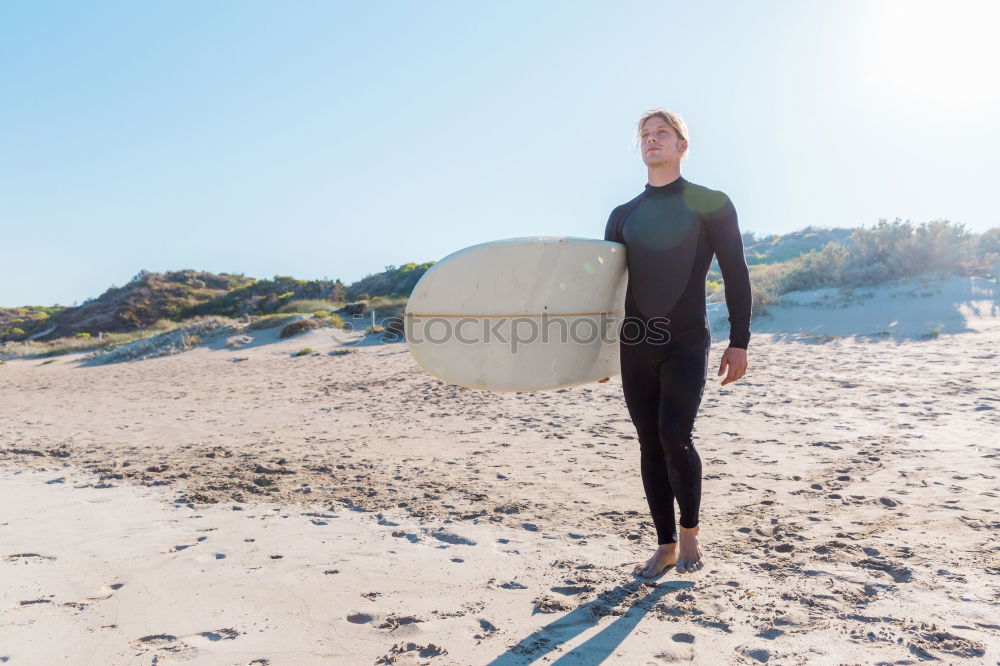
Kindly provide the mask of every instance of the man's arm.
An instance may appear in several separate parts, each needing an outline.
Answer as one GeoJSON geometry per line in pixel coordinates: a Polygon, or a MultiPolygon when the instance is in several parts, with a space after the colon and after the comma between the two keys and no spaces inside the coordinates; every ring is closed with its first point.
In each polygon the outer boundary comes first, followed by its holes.
{"type": "Polygon", "coordinates": [[[749,272],[745,259],[742,237],[739,228],[736,210],[728,196],[724,196],[723,205],[709,216],[709,236],[713,251],[718,259],[724,282],[726,304],[729,312],[730,332],[730,347],[747,349],[750,337],[750,327],[752,296],[749,272]]]}
{"type": "Polygon", "coordinates": [[[617,214],[621,207],[616,207],[611,213],[607,222],[604,236],[604,240],[607,241],[622,242],[620,235],[620,229],[618,223],[617,214]]]}
{"type": "MultiPolygon", "coordinates": [[[[604,240],[608,241],[621,242],[620,235],[620,231],[616,215],[619,211],[621,207],[616,207],[611,213],[607,222],[604,236],[604,240]]],[[[610,379],[606,377],[596,381],[599,383],[606,383],[610,379]]]]}

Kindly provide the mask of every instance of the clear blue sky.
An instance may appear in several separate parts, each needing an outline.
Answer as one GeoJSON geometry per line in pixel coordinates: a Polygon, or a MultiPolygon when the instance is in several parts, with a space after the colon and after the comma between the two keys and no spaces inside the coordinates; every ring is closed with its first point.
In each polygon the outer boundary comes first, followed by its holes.
{"type": "Polygon", "coordinates": [[[53,2],[22,0],[0,4],[0,305],[71,304],[128,281],[139,270],[193,269],[268,277],[277,274],[353,281],[388,265],[433,260],[477,242],[524,235],[601,236],[610,209],[636,195],[647,180],[630,132],[645,109],[659,105],[684,114],[691,130],[691,151],[683,172],[687,179],[727,192],[737,206],[743,230],[778,234],[808,226],[872,226],[880,217],[925,220],[948,218],[978,232],[998,225],[993,199],[998,172],[1000,92],[991,66],[1000,60],[1000,41],[991,33],[1000,18],[1000,3],[835,2],[510,2],[53,2]]]}

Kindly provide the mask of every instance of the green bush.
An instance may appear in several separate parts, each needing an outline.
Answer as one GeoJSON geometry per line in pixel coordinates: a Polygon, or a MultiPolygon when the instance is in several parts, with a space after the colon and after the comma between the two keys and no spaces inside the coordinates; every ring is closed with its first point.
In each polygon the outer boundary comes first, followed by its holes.
{"type": "Polygon", "coordinates": [[[247,314],[254,315],[293,311],[297,306],[291,305],[297,301],[320,300],[338,303],[343,300],[346,288],[339,280],[299,280],[289,276],[276,276],[272,279],[253,280],[207,302],[192,306],[181,311],[180,318],[203,314],[215,314],[235,317],[247,314]]]}
{"type": "Polygon", "coordinates": [[[344,321],[339,315],[326,312],[314,312],[312,317],[324,325],[339,328],[344,328],[344,321]]]}
{"type": "Polygon", "coordinates": [[[308,355],[316,353],[312,348],[305,348],[293,354],[293,357],[299,357],[308,355]]]}
{"type": "Polygon", "coordinates": [[[916,225],[896,219],[892,223],[882,219],[875,227],[855,229],[846,243],[829,242],[798,257],[778,263],[750,267],[754,313],[766,313],[766,305],[780,302],[780,295],[788,292],[833,287],[854,287],[869,286],[931,272],[938,272],[964,275],[988,265],[1000,255],[994,253],[994,248],[1000,249],[1000,230],[990,230],[977,237],[965,230],[964,225],[941,220],[916,225]]]}
{"type": "Polygon", "coordinates": [[[346,303],[341,309],[345,314],[353,316],[364,314],[368,308],[367,302],[363,301],[346,303]]]}
{"type": "Polygon", "coordinates": [[[311,319],[300,319],[302,320],[295,321],[285,326],[281,331],[279,335],[280,338],[287,338],[304,332],[311,329],[317,328],[321,325],[311,319]]]}
{"type": "Polygon", "coordinates": [[[347,299],[352,300],[367,300],[372,297],[383,296],[408,296],[423,274],[435,263],[427,262],[422,264],[408,263],[398,267],[392,265],[386,266],[384,272],[370,275],[349,286],[347,290],[347,299]]]}

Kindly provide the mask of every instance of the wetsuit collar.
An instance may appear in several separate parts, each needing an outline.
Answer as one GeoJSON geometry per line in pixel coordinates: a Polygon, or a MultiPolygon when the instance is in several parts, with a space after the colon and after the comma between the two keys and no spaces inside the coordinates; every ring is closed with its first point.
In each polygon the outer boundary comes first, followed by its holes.
{"type": "Polygon", "coordinates": [[[659,186],[654,186],[648,183],[645,186],[645,190],[646,194],[669,193],[679,192],[687,181],[681,175],[677,179],[665,185],[659,186]]]}

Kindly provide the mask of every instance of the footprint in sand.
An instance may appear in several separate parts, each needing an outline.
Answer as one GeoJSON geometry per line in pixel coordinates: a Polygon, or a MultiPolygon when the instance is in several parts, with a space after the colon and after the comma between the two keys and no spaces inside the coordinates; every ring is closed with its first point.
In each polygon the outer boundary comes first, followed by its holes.
{"type": "Polygon", "coordinates": [[[480,618],[477,620],[482,633],[477,633],[474,635],[474,639],[481,640],[486,638],[498,631],[498,628],[486,619],[480,618]]]}
{"type": "Polygon", "coordinates": [[[124,586],[124,583],[114,582],[101,587],[95,596],[86,598],[90,601],[99,601],[108,599],[112,596],[114,592],[120,589],[124,586]]]}
{"type": "Polygon", "coordinates": [[[7,561],[36,562],[53,561],[57,559],[55,556],[42,555],[37,553],[18,553],[5,556],[3,560],[7,561]]]}
{"type": "Polygon", "coordinates": [[[863,567],[884,572],[891,576],[894,582],[898,583],[905,582],[909,582],[912,578],[912,570],[896,563],[881,557],[872,557],[853,563],[853,566],[863,567]]]}
{"type": "Polygon", "coordinates": [[[28,606],[35,605],[39,604],[52,603],[52,601],[48,599],[34,599],[30,600],[21,600],[19,603],[20,606],[28,606]]]}
{"type": "Polygon", "coordinates": [[[907,644],[913,654],[923,659],[937,659],[936,651],[965,658],[985,656],[986,645],[981,642],[969,639],[953,634],[934,625],[922,623],[904,629],[914,637],[907,644]]]}
{"type": "Polygon", "coordinates": [[[196,543],[192,544],[187,544],[175,545],[172,550],[166,551],[167,553],[174,552],[178,552],[186,549],[196,545],[201,542],[206,540],[208,537],[203,536],[196,539],[196,543]]]}
{"type": "Polygon", "coordinates": [[[199,633],[183,637],[183,640],[190,645],[196,647],[200,645],[202,647],[208,647],[217,642],[225,640],[235,640],[242,632],[234,628],[228,627],[219,629],[199,632],[199,633]]]}
{"type": "Polygon", "coordinates": [[[133,641],[129,644],[135,649],[144,652],[156,652],[158,656],[168,656],[172,659],[188,661],[195,659],[198,654],[198,650],[182,641],[175,636],[168,634],[157,634],[144,636],[133,641]]]}
{"type": "Polygon", "coordinates": [[[767,663],[772,655],[769,650],[761,648],[755,648],[748,646],[740,646],[736,648],[736,652],[742,655],[750,658],[760,663],[767,663]]]}
{"type": "MultiPolygon", "coordinates": [[[[424,659],[448,654],[447,650],[441,646],[430,643],[424,646],[410,642],[405,644],[400,643],[393,646],[387,654],[377,659],[374,664],[391,664],[406,663],[400,660],[400,656],[411,652],[424,659]]],[[[407,655],[409,658],[413,655],[407,655]]]]}
{"type": "Polygon", "coordinates": [[[413,615],[399,616],[390,613],[383,622],[378,625],[378,628],[383,629],[387,629],[394,632],[401,627],[418,624],[426,621],[413,615]]]}
{"type": "Polygon", "coordinates": [[[373,615],[367,613],[361,612],[349,614],[346,618],[347,621],[354,624],[365,624],[371,622],[375,619],[373,615]]]}

